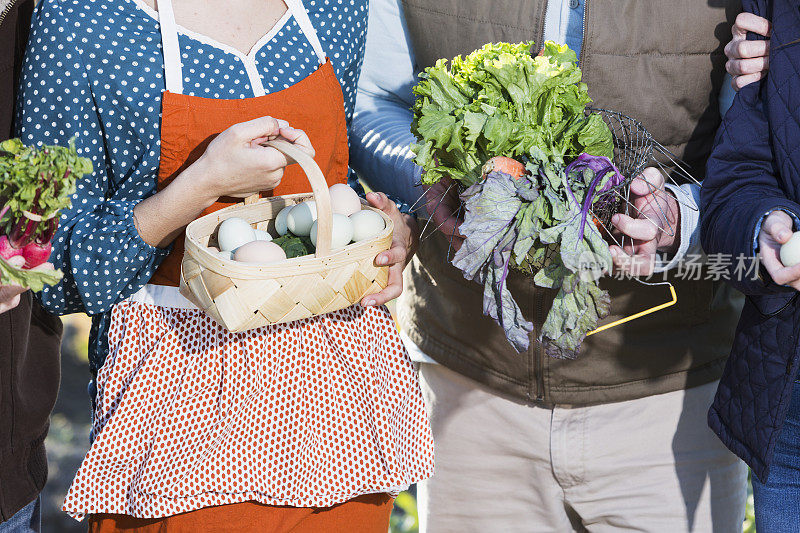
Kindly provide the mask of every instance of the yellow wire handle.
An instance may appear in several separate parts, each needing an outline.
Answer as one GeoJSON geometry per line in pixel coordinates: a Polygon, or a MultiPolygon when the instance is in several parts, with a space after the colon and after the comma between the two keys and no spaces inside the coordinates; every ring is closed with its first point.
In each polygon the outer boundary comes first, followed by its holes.
{"type": "Polygon", "coordinates": [[[651,308],[602,326],[588,333],[587,336],[595,334],[615,327],[652,313],[656,312],[671,306],[677,303],[677,296],[673,286],[670,282],[669,287],[672,297],[671,301],[656,306],[651,308]]]}

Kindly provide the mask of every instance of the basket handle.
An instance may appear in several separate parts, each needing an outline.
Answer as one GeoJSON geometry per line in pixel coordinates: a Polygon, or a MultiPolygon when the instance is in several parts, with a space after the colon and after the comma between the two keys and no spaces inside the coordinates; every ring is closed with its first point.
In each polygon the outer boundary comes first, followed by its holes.
{"type": "MultiPolygon", "coordinates": [[[[291,143],[280,139],[263,142],[262,146],[267,146],[276,149],[298,164],[303,170],[311,186],[316,203],[317,215],[317,239],[315,255],[318,259],[329,255],[332,235],[332,211],[329,190],[323,173],[312,157],[291,143]]],[[[256,194],[245,198],[245,205],[257,201],[259,196],[256,194]]]]}

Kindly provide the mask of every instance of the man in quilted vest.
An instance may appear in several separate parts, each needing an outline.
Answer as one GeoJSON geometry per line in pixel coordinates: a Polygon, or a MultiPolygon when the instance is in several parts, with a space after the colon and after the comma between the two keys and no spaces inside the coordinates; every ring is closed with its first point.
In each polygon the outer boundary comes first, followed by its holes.
{"type": "Polygon", "coordinates": [[[798,512],[800,505],[800,353],[797,342],[800,312],[797,295],[800,288],[799,250],[787,243],[800,225],[800,156],[796,150],[800,139],[800,83],[797,76],[800,69],[800,9],[795,1],[746,0],[743,7],[772,21],[747,13],[741,14],[734,29],[735,39],[727,49],[731,60],[727,66],[736,77],[733,85],[743,88],[720,128],[716,145],[708,163],[708,173],[702,197],[704,246],[711,252],[758,256],[762,267],[760,280],[734,280],[734,285],[748,295],[731,355],[709,415],[710,425],[726,445],[752,466],[757,530],[778,533],[798,531],[798,512]]]}
{"type": "MultiPolygon", "coordinates": [[[[657,196],[681,231],[652,231],[652,225],[623,216],[614,222],[620,230],[641,240],[635,252],[643,259],[655,259],[658,272],[667,271],[678,292],[678,305],[588,338],[577,361],[548,358],[533,332],[530,351],[519,355],[510,347],[500,327],[481,314],[481,287],[469,281],[445,259],[459,221],[441,207],[430,215],[442,231],[422,240],[417,257],[405,272],[406,291],[398,302],[399,322],[411,355],[419,362],[436,444],[436,474],[419,489],[421,529],[431,532],[488,532],[630,530],[665,532],[692,531],[741,532],[747,469],[716,439],[706,425],[706,414],[730,349],[742,299],[735,291],[711,280],[677,279],[674,268],[681,258],[698,251],[697,206],[676,197],[697,199],[698,188],[683,186],[657,196]]],[[[411,203],[422,193],[414,186],[421,176],[409,153],[412,91],[416,73],[440,59],[468,53],[487,42],[563,41],[579,54],[580,66],[596,106],[616,110],[641,120],[654,137],[685,161],[700,180],[720,119],[720,96],[731,87],[725,80],[723,49],[741,5],[736,1],[652,0],[372,0],[367,49],[351,136],[351,165],[371,184],[411,203]]],[[[667,291],[631,282],[604,281],[612,297],[612,319],[626,316],[667,301],[667,291]]],[[[538,332],[548,309],[548,298],[521,275],[507,281],[523,312],[538,332]]],[[[655,169],[647,171],[653,180],[663,179],[655,169]]]]}

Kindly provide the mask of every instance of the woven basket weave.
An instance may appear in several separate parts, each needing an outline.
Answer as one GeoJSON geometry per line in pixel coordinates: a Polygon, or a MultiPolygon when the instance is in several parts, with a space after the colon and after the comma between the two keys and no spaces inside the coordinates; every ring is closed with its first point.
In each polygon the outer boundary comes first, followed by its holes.
{"type": "Polygon", "coordinates": [[[387,286],[388,268],[373,265],[376,255],[391,248],[393,222],[385,213],[364,204],[362,208],[380,213],[387,227],[374,238],[349,245],[342,249],[330,250],[332,215],[328,186],[321,171],[312,158],[288,142],[276,140],[266,143],[282,152],[300,165],[310,182],[313,193],[259,199],[257,194],[246,198],[244,203],[228,207],[197,219],[187,226],[185,252],[181,267],[180,290],[183,295],[232,332],[241,332],[268,325],[289,322],[323,314],[351,306],[367,295],[377,293],[387,286]],[[256,229],[274,230],[274,219],[282,208],[313,198],[317,202],[318,234],[316,254],[264,265],[238,262],[221,258],[207,247],[216,243],[216,229],[223,220],[233,217],[243,218],[256,229]]]}

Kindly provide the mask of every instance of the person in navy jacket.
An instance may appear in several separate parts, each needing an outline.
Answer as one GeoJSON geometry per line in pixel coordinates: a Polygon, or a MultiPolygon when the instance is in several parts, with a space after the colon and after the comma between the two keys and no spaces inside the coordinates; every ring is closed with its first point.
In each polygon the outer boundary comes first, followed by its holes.
{"type": "MultiPolygon", "coordinates": [[[[800,503],[800,385],[798,378],[800,327],[800,266],[788,267],[780,263],[780,248],[800,226],[800,32],[800,6],[794,0],[744,0],[743,9],[773,21],[767,74],[758,82],[742,87],[720,127],[701,193],[702,244],[708,254],[730,254],[732,283],[747,296],[736,334],[732,352],[709,415],[710,426],[731,450],[741,457],[752,467],[757,530],[766,532],[799,531],[800,503]],[[751,264],[760,271],[758,276],[742,276],[736,269],[738,257],[754,258],[751,264]]],[[[753,33],[747,39],[761,39],[753,33]]]]}

